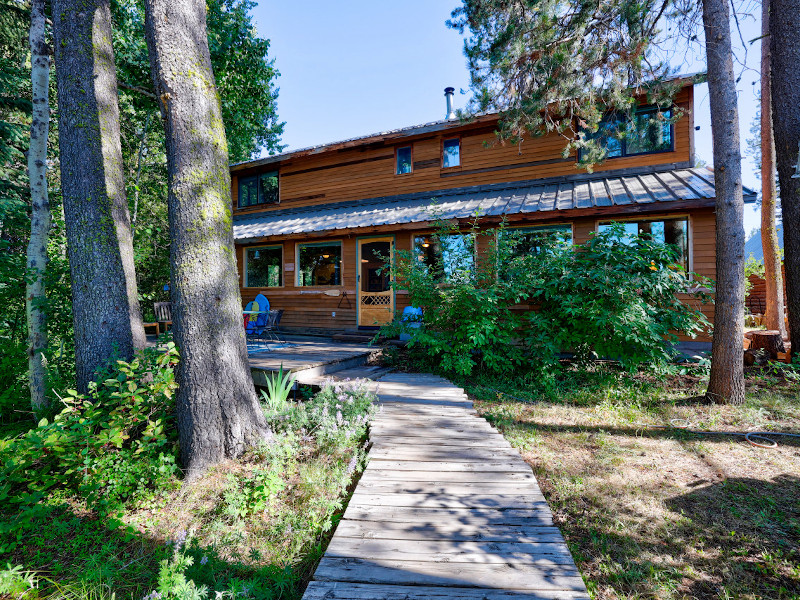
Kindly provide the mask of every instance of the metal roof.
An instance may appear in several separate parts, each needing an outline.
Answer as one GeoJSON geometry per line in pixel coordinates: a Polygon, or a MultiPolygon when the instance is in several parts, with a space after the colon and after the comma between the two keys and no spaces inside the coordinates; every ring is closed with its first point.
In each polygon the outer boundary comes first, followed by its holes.
{"type": "MultiPolygon", "coordinates": [[[[674,202],[713,199],[715,195],[713,170],[706,168],[677,168],[673,165],[666,168],[651,167],[591,174],[579,174],[555,178],[459,188],[287,209],[271,210],[252,215],[242,215],[234,218],[234,238],[241,242],[282,235],[433,221],[437,219],[463,219],[475,216],[497,216],[541,212],[566,212],[576,209],[637,205],[651,205],[651,209],[674,202]]],[[[749,202],[755,201],[755,193],[745,187],[745,199],[749,202]]]]}

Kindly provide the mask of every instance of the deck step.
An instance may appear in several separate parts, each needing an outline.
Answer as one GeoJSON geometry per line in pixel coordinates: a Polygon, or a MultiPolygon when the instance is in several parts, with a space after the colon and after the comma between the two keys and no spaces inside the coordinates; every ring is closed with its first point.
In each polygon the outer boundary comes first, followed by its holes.
{"type": "MultiPolygon", "coordinates": [[[[375,336],[375,333],[365,332],[344,332],[335,334],[332,337],[333,340],[339,342],[366,343],[371,343],[375,336]]],[[[384,338],[379,338],[377,342],[381,342],[384,338]]]]}
{"type": "Polygon", "coordinates": [[[377,366],[372,366],[364,365],[337,371],[302,382],[307,385],[323,385],[329,379],[340,381],[346,380],[365,379],[376,381],[393,371],[393,369],[377,366]]]}

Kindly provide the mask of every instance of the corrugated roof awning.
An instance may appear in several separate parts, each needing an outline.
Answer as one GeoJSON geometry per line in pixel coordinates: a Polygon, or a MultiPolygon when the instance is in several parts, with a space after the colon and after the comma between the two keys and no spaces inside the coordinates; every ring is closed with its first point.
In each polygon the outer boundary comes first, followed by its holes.
{"type": "MultiPolygon", "coordinates": [[[[234,238],[240,242],[275,236],[380,226],[430,222],[439,219],[465,219],[475,216],[498,216],[550,211],[567,212],[571,210],[599,207],[664,204],[667,210],[669,203],[714,199],[715,192],[713,171],[707,168],[691,168],[667,169],[649,168],[594,174],[578,174],[573,176],[436,191],[296,208],[267,211],[253,215],[238,216],[234,220],[234,238]]],[[[745,201],[755,201],[755,193],[745,187],[745,201]]]]}

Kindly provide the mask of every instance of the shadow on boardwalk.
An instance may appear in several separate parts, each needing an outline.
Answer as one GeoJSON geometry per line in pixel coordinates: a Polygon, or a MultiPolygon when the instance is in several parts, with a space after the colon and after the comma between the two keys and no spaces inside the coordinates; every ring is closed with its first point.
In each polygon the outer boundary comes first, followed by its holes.
{"type": "Polygon", "coordinates": [[[370,462],[352,496],[346,512],[304,596],[305,600],[460,598],[511,599],[586,599],[586,588],[529,466],[501,435],[475,413],[463,391],[445,380],[429,375],[395,374],[381,380],[379,391],[381,411],[372,424],[370,462]]]}

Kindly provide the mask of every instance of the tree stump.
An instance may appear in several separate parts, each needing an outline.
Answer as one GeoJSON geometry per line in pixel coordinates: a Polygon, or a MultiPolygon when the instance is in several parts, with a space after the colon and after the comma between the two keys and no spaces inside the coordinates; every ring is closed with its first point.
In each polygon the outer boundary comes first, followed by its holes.
{"type": "Polygon", "coordinates": [[[784,353],[785,349],[782,337],[779,331],[775,330],[766,330],[764,331],[755,331],[751,332],[751,339],[750,350],[754,350],[762,348],[769,354],[770,358],[774,360],[778,358],[778,353],[784,353]]]}

